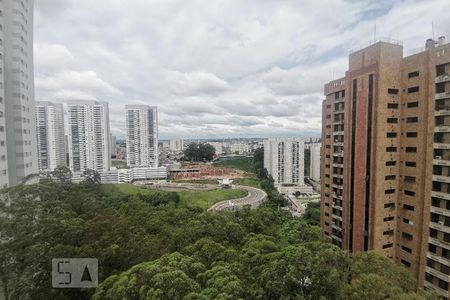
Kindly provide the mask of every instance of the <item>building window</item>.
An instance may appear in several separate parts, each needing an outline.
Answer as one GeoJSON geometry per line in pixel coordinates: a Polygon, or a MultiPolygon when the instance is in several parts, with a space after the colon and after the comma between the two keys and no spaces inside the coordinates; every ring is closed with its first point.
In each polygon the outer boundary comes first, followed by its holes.
{"type": "Polygon", "coordinates": [[[396,161],[386,161],[385,165],[386,163],[386,166],[395,166],[396,165],[396,161]]]}
{"type": "Polygon", "coordinates": [[[415,196],[415,192],[414,191],[404,190],[404,194],[408,196],[415,196]]]}
{"type": "Polygon", "coordinates": [[[389,243],[384,245],[381,247],[384,249],[386,249],[390,248],[394,245],[391,243],[389,243]]]}
{"type": "Polygon", "coordinates": [[[429,252],[436,253],[437,249],[437,247],[435,245],[431,244],[429,244],[429,248],[428,246],[429,250],[429,252]]]}
{"type": "Polygon", "coordinates": [[[398,118],[387,118],[387,123],[398,123],[398,118]]]}
{"type": "Polygon", "coordinates": [[[412,87],[408,88],[408,93],[412,93],[419,92],[419,86],[414,86],[416,87],[412,87]]]}
{"type": "Polygon", "coordinates": [[[387,106],[388,109],[397,109],[398,108],[398,104],[396,103],[388,103],[387,106]]]}
{"type": "Polygon", "coordinates": [[[387,134],[387,138],[393,138],[397,137],[397,133],[395,132],[388,132],[387,134]]]}
{"type": "Polygon", "coordinates": [[[384,191],[384,194],[394,194],[395,193],[395,189],[388,189],[384,191]]]}
{"type": "Polygon", "coordinates": [[[389,88],[388,90],[388,94],[392,95],[396,95],[400,92],[399,91],[398,89],[389,88]]]}
{"type": "Polygon", "coordinates": [[[403,259],[401,259],[401,263],[405,266],[409,268],[411,265],[411,263],[403,259]]]}
{"type": "Polygon", "coordinates": [[[419,106],[419,105],[418,101],[414,101],[416,102],[409,102],[407,105],[408,108],[414,108],[419,106]]]}
{"type": "Polygon", "coordinates": [[[394,216],[387,216],[389,217],[385,217],[383,220],[384,222],[388,222],[394,220],[394,216]]]}
{"type": "Polygon", "coordinates": [[[406,135],[408,138],[413,138],[417,137],[417,132],[407,132],[406,135]]]}
{"type": "Polygon", "coordinates": [[[405,161],[405,166],[410,167],[416,167],[416,162],[405,161]]]}
{"type": "Polygon", "coordinates": [[[413,153],[417,152],[417,148],[415,147],[406,147],[405,151],[408,153],[413,153]]]}
{"type": "Polygon", "coordinates": [[[411,253],[412,253],[412,250],[409,248],[405,246],[401,246],[401,249],[406,252],[411,253]]]}
{"type": "Polygon", "coordinates": [[[413,236],[411,234],[404,232],[402,232],[401,237],[404,239],[409,240],[413,240],[413,236]]]}
{"type": "Polygon", "coordinates": [[[436,238],[438,234],[438,231],[436,229],[430,228],[430,229],[429,233],[430,237],[436,238]]]}
{"type": "Polygon", "coordinates": [[[387,175],[386,177],[385,175],[385,180],[395,180],[396,179],[396,175],[387,175]]]}
{"type": "Polygon", "coordinates": [[[404,176],[404,181],[408,183],[415,183],[416,181],[416,177],[412,176],[404,176]]]}
{"type": "Polygon", "coordinates": [[[395,203],[391,202],[392,203],[386,203],[384,204],[384,208],[395,208],[395,203]]]}
{"type": "Polygon", "coordinates": [[[397,147],[386,147],[386,152],[397,152],[397,147]]]}
{"type": "Polygon", "coordinates": [[[418,117],[408,117],[406,120],[407,123],[417,123],[418,121],[418,117]]]}
{"type": "Polygon", "coordinates": [[[388,230],[387,230],[383,232],[383,235],[387,235],[392,236],[394,235],[394,230],[392,229],[388,230]]]}
{"type": "Polygon", "coordinates": [[[414,211],[414,206],[406,204],[405,205],[404,203],[403,208],[407,210],[414,211]]]}
{"type": "Polygon", "coordinates": [[[419,75],[419,71],[416,71],[408,73],[408,78],[418,77],[419,75]]]}

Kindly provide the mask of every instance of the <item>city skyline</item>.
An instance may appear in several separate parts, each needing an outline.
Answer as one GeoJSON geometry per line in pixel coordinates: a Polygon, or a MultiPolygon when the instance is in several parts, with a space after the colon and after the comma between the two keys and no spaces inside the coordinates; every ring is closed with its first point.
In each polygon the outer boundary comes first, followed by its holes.
{"type": "Polygon", "coordinates": [[[322,83],[343,76],[342,70],[346,69],[346,56],[351,48],[360,46],[373,39],[375,23],[377,35],[389,37],[404,41],[405,53],[422,46],[422,41],[432,36],[432,19],[436,37],[442,35],[450,36],[450,21],[441,12],[450,7],[449,1],[431,1],[409,5],[414,1],[335,1],[331,4],[319,1],[298,3],[287,1],[249,1],[244,4],[231,1],[201,4],[172,1],[161,3],[150,1],[105,2],[101,1],[56,1],[43,0],[36,2],[35,50],[36,66],[36,99],[40,101],[57,101],[86,98],[109,102],[111,111],[111,132],[118,137],[125,137],[125,119],[122,113],[122,104],[136,103],[160,107],[160,138],[187,138],[251,136],[260,137],[291,136],[319,136],[322,93],[322,83]],[[314,16],[321,13],[321,24],[317,27],[314,16]],[[163,21],[165,26],[158,26],[163,21]]]}

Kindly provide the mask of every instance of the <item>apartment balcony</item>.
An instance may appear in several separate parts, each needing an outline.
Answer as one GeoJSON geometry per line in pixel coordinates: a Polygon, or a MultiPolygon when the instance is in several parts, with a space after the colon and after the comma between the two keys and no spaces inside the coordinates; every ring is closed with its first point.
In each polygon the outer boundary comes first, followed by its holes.
{"type": "Polygon", "coordinates": [[[334,142],[333,145],[336,146],[343,146],[343,142],[334,142]]]}
{"type": "Polygon", "coordinates": [[[334,131],[333,134],[333,136],[344,135],[344,131],[334,131]]]}
{"type": "Polygon", "coordinates": [[[447,275],[439,271],[428,266],[427,265],[425,271],[430,274],[447,282],[449,281],[449,275],[447,275]]]}
{"type": "Polygon", "coordinates": [[[341,114],[342,113],[343,115],[344,111],[344,108],[341,108],[334,110],[334,114],[341,114]]]}
{"type": "Polygon", "coordinates": [[[425,280],[424,283],[424,287],[426,287],[428,289],[435,291],[441,296],[447,298],[448,298],[448,291],[445,290],[436,285],[433,284],[425,280]]]}
{"type": "Polygon", "coordinates": [[[339,119],[341,120],[333,120],[333,123],[331,124],[335,125],[339,125],[344,124],[344,119],[339,119]]]}
{"type": "Polygon", "coordinates": [[[343,151],[339,152],[335,152],[334,151],[333,156],[338,157],[343,157],[344,155],[343,151]]]}
{"type": "Polygon", "coordinates": [[[450,227],[446,226],[445,226],[443,221],[439,223],[438,223],[431,221],[430,220],[429,227],[446,233],[450,233],[450,227]]]}
{"type": "Polygon", "coordinates": [[[338,230],[339,231],[343,231],[341,230],[343,229],[338,226],[334,224],[333,224],[330,226],[334,229],[338,230]]]}
{"type": "Polygon", "coordinates": [[[446,150],[450,149],[450,143],[434,143],[433,147],[435,148],[433,149],[441,149],[446,150]]]}
{"type": "MultiPolygon", "coordinates": [[[[428,241],[429,243],[437,246],[443,248],[450,250],[450,243],[443,241],[437,239],[432,237],[429,237],[428,241]]],[[[447,264],[447,262],[444,262],[444,264],[447,264]]],[[[436,256],[435,254],[434,256],[436,256]]],[[[443,257],[442,259],[444,259],[443,257]]]]}
{"type": "Polygon", "coordinates": [[[343,196],[342,195],[338,195],[335,193],[332,194],[333,198],[335,198],[341,200],[343,200],[343,196]]]}
{"type": "Polygon", "coordinates": [[[446,125],[442,125],[440,126],[435,126],[434,131],[435,132],[450,132],[450,126],[446,125]]]}
{"type": "Polygon", "coordinates": [[[332,234],[331,235],[332,239],[336,240],[340,242],[342,242],[342,239],[341,238],[336,236],[332,234]]]}
{"type": "Polygon", "coordinates": [[[334,103],[341,103],[345,101],[345,98],[337,98],[339,99],[335,99],[334,103]]]}
{"type": "Polygon", "coordinates": [[[435,98],[435,100],[446,99],[446,98],[450,98],[450,92],[445,92],[441,93],[436,93],[435,98]]]}
{"type": "Polygon", "coordinates": [[[340,189],[343,189],[343,186],[342,185],[332,184],[332,187],[340,189]]]}
{"type": "Polygon", "coordinates": [[[332,174],[332,177],[343,179],[343,175],[341,174],[332,174]]]}
{"type": "Polygon", "coordinates": [[[445,208],[438,207],[432,206],[430,206],[430,210],[433,214],[434,213],[441,215],[450,217],[450,210],[448,210],[445,208]]]}
{"type": "Polygon", "coordinates": [[[433,181],[436,181],[446,183],[450,183],[450,176],[437,175],[433,175],[432,178],[433,181]]]}
{"type": "Polygon", "coordinates": [[[442,106],[437,106],[435,112],[435,116],[441,116],[450,115],[450,105],[440,105],[442,106]]]}
{"type": "Polygon", "coordinates": [[[343,221],[342,217],[338,216],[339,215],[332,214],[332,218],[336,219],[340,221],[343,221]]]}
{"type": "Polygon", "coordinates": [[[342,207],[334,204],[332,204],[332,208],[334,208],[341,211],[344,209],[342,207]]]}
{"type": "Polygon", "coordinates": [[[333,162],[332,167],[343,168],[343,163],[334,163],[333,162]]]}
{"type": "Polygon", "coordinates": [[[437,76],[435,79],[435,83],[439,83],[448,82],[450,81],[450,74],[443,74],[445,75],[437,76]]]}
{"type": "Polygon", "coordinates": [[[442,159],[439,157],[435,158],[433,161],[433,165],[442,166],[450,166],[450,160],[446,160],[442,159]]]}
{"type": "Polygon", "coordinates": [[[443,192],[432,191],[431,194],[432,197],[448,200],[450,200],[450,194],[443,192]]]}

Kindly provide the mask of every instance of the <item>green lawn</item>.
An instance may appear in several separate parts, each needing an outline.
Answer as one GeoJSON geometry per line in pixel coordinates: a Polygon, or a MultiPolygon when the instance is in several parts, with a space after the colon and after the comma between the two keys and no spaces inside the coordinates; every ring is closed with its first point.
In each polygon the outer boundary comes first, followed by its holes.
{"type": "Polygon", "coordinates": [[[243,191],[239,190],[234,190],[219,189],[210,191],[202,192],[177,192],[180,196],[181,200],[181,205],[188,207],[199,207],[205,209],[209,208],[209,207],[218,202],[225,200],[240,198],[245,197],[247,193],[243,191]]]}
{"type": "Polygon", "coordinates": [[[125,168],[126,166],[126,161],[124,160],[120,160],[112,159],[111,162],[112,167],[121,167],[125,168]]]}
{"type": "Polygon", "coordinates": [[[254,172],[253,158],[239,158],[235,159],[232,159],[214,163],[214,165],[219,166],[223,166],[241,170],[247,172],[254,172]]]}
{"type": "MultiPolygon", "coordinates": [[[[180,197],[180,206],[191,207],[197,207],[207,209],[215,203],[225,200],[240,198],[246,196],[246,191],[236,190],[218,189],[215,190],[200,192],[182,191],[178,193],[180,197]]],[[[106,184],[102,186],[103,191],[107,194],[114,194],[118,193],[125,194],[139,194],[137,193],[147,194],[159,192],[162,190],[155,190],[133,185],[129,184],[106,184]]]]}
{"type": "Polygon", "coordinates": [[[118,193],[125,194],[149,193],[153,192],[152,190],[141,188],[143,187],[133,185],[131,184],[102,184],[102,189],[105,193],[110,194],[118,193]]]}
{"type": "Polygon", "coordinates": [[[233,184],[247,186],[258,188],[260,188],[260,181],[258,178],[254,177],[245,177],[247,178],[234,179],[233,184]]]}

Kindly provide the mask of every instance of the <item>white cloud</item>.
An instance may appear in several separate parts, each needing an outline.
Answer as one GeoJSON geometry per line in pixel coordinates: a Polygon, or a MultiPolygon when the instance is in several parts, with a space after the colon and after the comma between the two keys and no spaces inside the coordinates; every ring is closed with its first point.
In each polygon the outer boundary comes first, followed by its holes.
{"type": "Polygon", "coordinates": [[[194,0],[190,1],[172,0],[40,0],[35,2],[35,52],[36,100],[57,100],[73,98],[94,98],[110,102],[111,128],[117,134],[124,134],[124,104],[136,102],[159,106],[160,115],[160,136],[165,137],[181,137],[239,135],[293,135],[318,134],[321,127],[321,105],[324,83],[344,75],[349,51],[373,39],[374,26],[377,25],[377,35],[403,40],[406,53],[424,45],[425,39],[431,36],[431,19],[434,23],[436,36],[445,35],[450,36],[450,19],[445,12],[450,10],[450,0],[365,0],[357,1],[335,0],[296,1],[292,0],[220,0],[214,1],[194,0]]]}

